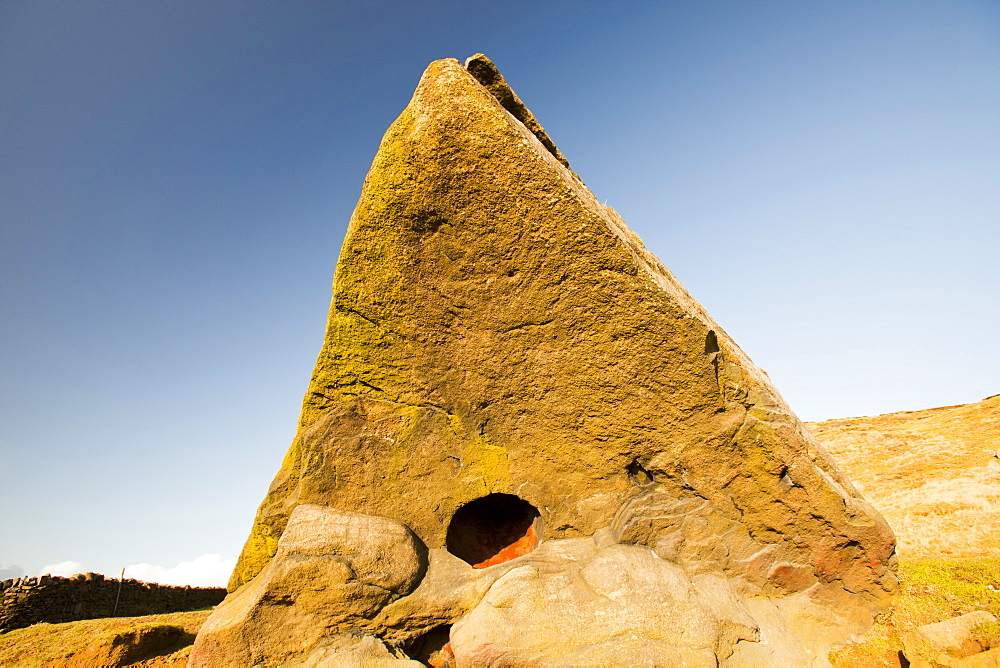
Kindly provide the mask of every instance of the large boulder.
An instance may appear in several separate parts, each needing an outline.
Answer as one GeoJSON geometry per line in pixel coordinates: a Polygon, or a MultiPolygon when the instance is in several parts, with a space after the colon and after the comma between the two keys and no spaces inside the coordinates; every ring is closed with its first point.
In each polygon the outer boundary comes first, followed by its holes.
{"type": "Polygon", "coordinates": [[[728,658],[739,640],[758,641],[758,627],[727,580],[719,577],[696,588],[690,576],[679,566],[661,559],[646,547],[615,544],[598,551],[588,539],[549,541],[494,583],[479,605],[455,624],[450,635],[451,649],[459,665],[615,665],[627,657],[630,665],[682,665],[716,667],[718,659],[728,658]]]}
{"type": "Polygon", "coordinates": [[[413,592],[427,568],[427,550],[408,528],[395,521],[306,504],[294,508],[274,558],[254,580],[235,592],[214,610],[200,630],[188,661],[190,666],[268,665],[315,651],[320,641],[365,626],[386,604],[413,592]]]}
{"type": "Polygon", "coordinates": [[[411,101],[384,136],[352,218],[337,267],[326,337],[303,406],[298,433],[262,504],[230,583],[233,602],[203,633],[303,652],[328,641],[333,653],[345,651],[344,629],[355,627],[390,647],[418,653],[444,639],[459,665],[475,665],[484,642],[506,643],[519,661],[542,655],[587,665],[628,655],[632,636],[648,646],[648,658],[683,655],[695,663],[742,660],[760,632],[771,638],[768,657],[813,657],[794,640],[778,643],[783,627],[813,628],[771,599],[799,600],[803,619],[820,619],[816,609],[866,609],[894,590],[893,535],[788,407],[767,378],[611,209],[597,201],[487,57],[478,54],[463,65],[451,58],[430,64],[411,101]],[[428,554],[430,569],[403,568],[407,583],[379,590],[318,551],[298,554],[287,547],[304,538],[294,519],[303,504],[331,509],[338,521],[393,522],[413,532],[410,555],[428,554]],[[289,641],[272,640],[305,617],[309,633],[289,641]],[[758,624],[744,601],[753,603],[770,623],[758,624]],[[589,631],[576,606],[601,622],[589,631]],[[539,559],[569,549],[557,566],[539,559]],[[551,617],[530,610],[551,600],[551,617]],[[303,595],[316,582],[341,583],[303,595]],[[674,630],[666,638],[655,635],[665,624],[674,630]],[[558,627],[565,635],[545,640],[558,627]]]}
{"type": "Polygon", "coordinates": [[[513,493],[539,509],[547,539],[590,535],[613,522],[622,509],[648,526],[665,500],[698,509],[682,527],[664,524],[629,532],[627,538],[659,549],[676,534],[712,547],[680,554],[705,569],[739,570],[759,585],[779,591],[799,591],[818,581],[877,597],[894,585],[888,562],[895,543],[888,527],[851,486],[761,372],[609,207],[603,205],[530,128],[538,124],[511,92],[490,62],[480,55],[469,62],[476,76],[454,59],[431,63],[407,107],[385,135],[358,202],[337,266],[327,335],[303,405],[300,431],[262,506],[231,582],[232,589],[254,577],[268,563],[294,504],[312,503],[397,519],[411,528],[428,547],[444,547],[449,520],[462,505],[491,493],[513,493]]]}

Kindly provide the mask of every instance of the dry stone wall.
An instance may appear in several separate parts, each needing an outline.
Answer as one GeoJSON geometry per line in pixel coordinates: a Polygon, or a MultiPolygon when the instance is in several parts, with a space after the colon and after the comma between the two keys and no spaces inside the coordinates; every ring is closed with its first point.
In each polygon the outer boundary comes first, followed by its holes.
{"type": "Polygon", "coordinates": [[[0,633],[42,622],[57,623],[113,616],[135,616],[188,611],[210,607],[220,603],[227,593],[224,588],[181,587],[142,582],[134,579],[106,579],[102,574],[88,573],[67,578],[54,576],[24,577],[0,582],[0,633]]]}

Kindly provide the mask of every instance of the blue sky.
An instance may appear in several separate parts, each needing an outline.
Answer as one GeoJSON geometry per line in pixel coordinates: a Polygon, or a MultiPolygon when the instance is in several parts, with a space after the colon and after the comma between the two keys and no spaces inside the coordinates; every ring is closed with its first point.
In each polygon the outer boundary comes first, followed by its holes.
{"type": "Polygon", "coordinates": [[[383,132],[407,102],[423,69],[432,59],[488,53],[597,196],[611,204],[777,385],[803,419],[824,419],[971,402],[1000,391],[1000,67],[1000,3],[959,1],[389,2],[226,1],[52,2],[0,1],[0,502],[0,576],[67,561],[101,573],[146,563],[145,574],[189,561],[223,567],[238,554],[256,509],[293,435],[299,407],[322,337],[334,267],[349,216],[383,132]]]}

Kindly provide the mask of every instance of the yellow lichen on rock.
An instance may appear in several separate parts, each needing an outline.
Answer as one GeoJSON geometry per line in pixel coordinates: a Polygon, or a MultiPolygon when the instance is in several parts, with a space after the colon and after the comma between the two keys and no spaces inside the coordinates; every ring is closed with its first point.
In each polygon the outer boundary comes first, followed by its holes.
{"type": "Polygon", "coordinates": [[[481,497],[491,493],[503,493],[509,491],[510,483],[509,464],[506,450],[502,447],[491,444],[485,436],[480,436],[472,442],[465,454],[464,461],[466,466],[467,476],[481,484],[481,497]]]}
{"type": "Polygon", "coordinates": [[[692,573],[721,572],[741,577],[759,591],[783,595],[823,586],[870,601],[893,589],[892,534],[830,460],[766,378],[612,210],[601,203],[567,167],[567,161],[484,56],[475,56],[468,69],[450,58],[429,65],[412,99],[383,139],[353,215],[336,270],[327,335],[305,398],[298,436],[265,499],[230,585],[232,590],[254,577],[268,563],[293,508],[304,503],[394,519],[406,525],[431,549],[444,548],[448,525],[458,508],[488,494],[514,494],[538,510],[544,525],[543,540],[588,536],[613,525],[620,539],[645,545],[692,573]]]}

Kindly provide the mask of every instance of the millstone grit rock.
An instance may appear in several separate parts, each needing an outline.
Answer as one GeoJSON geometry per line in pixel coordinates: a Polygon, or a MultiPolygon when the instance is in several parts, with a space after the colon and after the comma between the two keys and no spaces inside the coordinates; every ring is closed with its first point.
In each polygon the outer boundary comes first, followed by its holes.
{"type": "Polygon", "coordinates": [[[936,664],[949,665],[948,658],[965,658],[979,653],[985,650],[973,638],[972,631],[976,626],[997,621],[996,617],[987,611],[979,610],[940,622],[924,625],[902,636],[902,640],[905,656],[912,665],[922,664],[929,667],[936,664]]]}
{"type": "Polygon", "coordinates": [[[706,588],[706,595],[722,599],[724,605],[716,607],[713,600],[703,600],[688,574],[679,566],[659,558],[646,547],[614,544],[596,552],[592,544],[579,546],[573,543],[587,539],[549,541],[517,567],[496,581],[478,606],[456,623],[451,633],[452,650],[460,665],[494,665],[500,660],[503,665],[559,664],[566,665],[612,665],[628,657],[629,665],[665,665],[716,666],[717,658],[729,658],[738,639],[757,641],[758,627],[726,580],[719,577],[706,588]],[[725,615],[718,618],[713,607],[725,615]]]}
{"type": "Polygon", "coordinates": [[[299,432],[261,506],[230,583],[230,598],[209,618],[192,652],[192,666],[297,661],[326,666],[361,654],[383,661],[429,660],[438,665],[824,665],[828,645],[865,624],[872,606],[894,590],[894,537],[882,518],[859,496],[761,372],[611,209],[598,202],[486,56],[476,55],[464,66],[451,58],[430,64],[406,109],[386,133],[363,188],[338,262],[326,338],[305,398],[299,432]],[[400,556],[378,562],[379,550],[400,556]]]}
{"type": "Polygon", "coordinates": [[[250,583],[227,598],[206,621],[195,640],[189,666],[252,665],[277,661],[313,651],[331,631],[362,626],[387,603],[413,592],[427,568],[427,549],[404,525],[391,520],[304,504],[296,507],[279,542],[277,553],[269,565],[250,583]]]}

